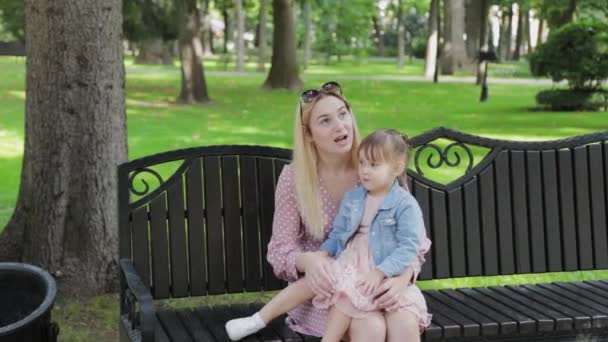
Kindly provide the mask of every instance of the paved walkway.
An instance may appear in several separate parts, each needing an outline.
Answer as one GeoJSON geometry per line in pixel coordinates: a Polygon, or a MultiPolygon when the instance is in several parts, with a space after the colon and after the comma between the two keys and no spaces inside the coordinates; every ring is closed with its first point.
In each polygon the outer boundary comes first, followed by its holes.
{"type": "MultiPolygon", "coordinates": [[[[330,74],[305,74],[305,76],[310,76],[314,77],[321,76],[333,77],[341,79],[366,80],[412,82],[433,82],[422,76],[406,75],[402,76],[394,75],[352,75],[330,74]]],[[[516,78],[500,78],[488,77],[487,82],[491,84],[533,85],[553,85],[554,83],[550,79],[516,78]]],[[[266,74],[254,72],[213,71],[205,71],[205,75],[240,77],[258,77],[266,74]]],[[[466,83],[468,84],[475,83],[476,79],[474,76],[439,76],[439,83],[466,83]]],[[[161,73],[162,74],[176,74],[180,73],[180,69],[163,69],[159,70],[149,69],[127,68],[125,72],[133,74],[161,73]]],[[[560,82],[560,84],[565,84],[565,82],[560,82]]]]}

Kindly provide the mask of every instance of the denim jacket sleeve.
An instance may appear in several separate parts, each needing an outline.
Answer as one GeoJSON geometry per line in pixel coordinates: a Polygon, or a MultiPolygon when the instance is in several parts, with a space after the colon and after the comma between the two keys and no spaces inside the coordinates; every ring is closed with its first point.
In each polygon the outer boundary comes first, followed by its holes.
{"type": "Polygon", "coordinates": [[[421,210],[416,201],[407,200],[400,203],[396,215],[397,226],[396,229],[397,247],[392,253],[387,256],[377,268],[381,271],[388,277],[398,275],[404,272],[416,260],[419,247],[421,243],[419,233],[420,229],[424,229],[424,223],[421,210]]]}
{"type": "Polygon", "coordinates": [[[347,231],[347,218],[348,216],[346,202],[347,202],[346,195],[341,202],[339,210],[337,214],[331,231],[327,239],[321,244],[320,249],[326,251],[330,256],[334,257],[339,251],[344,249],[344,242],[341,238],[347,231]]]}

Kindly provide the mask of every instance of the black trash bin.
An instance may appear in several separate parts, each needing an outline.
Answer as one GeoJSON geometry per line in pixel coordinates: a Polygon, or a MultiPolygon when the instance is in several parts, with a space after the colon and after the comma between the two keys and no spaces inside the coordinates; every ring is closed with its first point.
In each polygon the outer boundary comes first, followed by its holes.
{"type": "Polygon", "coordinates": [[[55,279],[47,272],[32,265],[20,263],[0,263],[0,342],[45,341],[57,341],[58,325],[50,320],[51,310],[56,297],[57,289],[55,279]]]}

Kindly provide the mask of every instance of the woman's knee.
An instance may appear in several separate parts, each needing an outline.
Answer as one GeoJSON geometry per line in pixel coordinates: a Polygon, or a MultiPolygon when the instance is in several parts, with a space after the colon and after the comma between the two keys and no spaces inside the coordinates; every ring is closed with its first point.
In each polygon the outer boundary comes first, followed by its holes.
{"type": "Polygon", "coordinates": [[[384,341],[386,334],[386,321],[382,315],[378,314],[379,315],[371,315],[361,319],[353,319],[349,328],[349,337],[351,342],[368,341],[384,341]]]}
{"type": "Polygon", "coordinates": [[[386,313],[385,315],[387,330],[391,335],[399,335],[403,336],[404,334],[407,336],[420,336],[419,320],[417,316],[411,312],[404,310],[386,313]]]}

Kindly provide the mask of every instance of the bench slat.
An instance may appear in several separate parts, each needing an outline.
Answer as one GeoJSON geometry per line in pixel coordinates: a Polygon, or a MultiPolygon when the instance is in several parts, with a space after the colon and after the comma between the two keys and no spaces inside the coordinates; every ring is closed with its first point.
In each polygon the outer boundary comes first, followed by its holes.
{"type": "Polygon", "coordinates": [[[564,248],[564,270],[578,270],[578,264],[577,239],[575,216],[574,191],[572,157],[572,153],[570,149],[564,149],[559,151],[558,157],[559,163],[559,172],[560,200],[561,204],[560,208],[562,227],[562,233],[561,237],[564,248]]]}
{"type": "Polygon", "coordinates": [[[593,255],[591,246],[593,245],[591,233],[591,224],[589,196],[589,182],[587,150],[585,146],[574,148],[575,174],[576,210],[578,234],[578,244],[580,268],[584,270],[593,268],[593,255]]]}
{"type": "Polygon", "coordinates": [[[563,282],[556,283],[556,285],[569,290],[577,295],[583,296],[590,299],[602,304],[608,307],[608,292],[584,282],[569,283],[563,282]]]}
{"type": "Polygon", "coordinates": [[[509,155],[508,151],[501,151],[496,159],[495,170],[496,194],[496,209],[498,228],[498,234],[500,262],[500,274],[513,274],[515,271],[515,263],[513,239],[513,229],[511,201],[510,170],[509,155]]]}
{"type": "Polygon", "coordinates": [[[259,228],[258,215],[258,210],[259,204],[258,200],[257,173],[256,161],[254,157],[243,156],[240,158],[241,174],[241,194],[243,210],[243,232],[244,248],[245,272],[245,288],[249,291],[256,291],[262,289],[261,282],[262,277],[261,268],[261,260],[264,260],[261,254],[261,248],[258,234],[259,228]]]}
{"type": "Polygon", "coordinates": [[[183,297],[188,295],[188,268],[185,215],[183,182],[181,178],[167,190],[169,209],[169,229],[171,264],[171,291],[173,297],[183,297]]]}
{"type": "MultiPolygon", "coordinates": [[[[538,331],[553,331],[555,326],[555,320],[549,317],[542,312],[535,310],[530,307],[529,303],[521,303],[496,291],[498,287],[493,290],[489,288],[474,288],[473,291],[477,292],[512,309],[520,315],[524,317],[528,317],[533,319],[536,321],[536,325],[535,329],[538,331]]],[[[525,322],[526,326],[526,331],[530,326],[525,319],[520,319],[520,322],[525,322]]],[[[520,330],[524,329],[520,323],[520,330]]]]}
{"type": "Polygon", "coordinates": [[[511,151],[511,158],[512,193],[513,203],[513,210],[514,238],[516,258],[516,269],[518,273],[529,273],[531,270],[531,262],[528,217],[528,209],[526,195],[527,194],[526,183],[525,152],[521,151],[511,151]]]}
{"type": "Polygon", "coordinates": [[[435,265],[434,263],[436,277],[441,278],[447,278],[451,276],[450,267],[450,250],[449,241],[446,202],[445,193],[437,190],[431,190],[431,207],[433,227],[434,227],[433,236],[434,249],[439,252],[434,255],[435,265]]]}
{"type": "Polygon", "coordinates": [[[151,239],[152,271],[153,283],[152,292],[155,299],[169,298],[170,294],[169,250],[168,241],[167,216],[166,193],[163,192],[157,197],[153,199],[150,205],[150,233],[151,239]]]}
{"type": "Polygon", "coordinates": [[[241,224],[241,217],[239,197],[238,159],[234,156],[224,156],[222,159],[222,198],[223,202],[224,238],[226,251],[226,268],[227,288],[228,292],[238,292],[243,290],[243,275],[244,271],[242,254],[243,246],[241,224]]]}
{"type": "Polygon", "coordinates": [[[480,212],[482,237],[483,263],[484,275],[495,275],[499,274],[498,261],[499,263],[498,254],[499,245],[497,240],[495,202],[494,166],[490,165],[480,173],[479,189],[480,193],[480,212]]]}
{"type": "MultiPolygon", "coordinates": [[[[414,181],[413,188],[415,196],[420,206],[423,216],[423,218],[428,237],[435,243],[435,238],[430,221],[430,198],[428,189],[429,188],[417,181],[414,181]]],[[[427,254],[425,257],[426,261],[422,267],[420,275],[420,279],[432,279],[435,275],[434,269],[436,249],[434,246],[427,254]]]]}
{"type": "Polygon", "coordinates": [[[527,179],[528,189],[527,187],[528,201],[530,230],[532,257],[532,272],[546,272],[545,245],[544,221],[543,212],[542,187],[541,168],[541,163],[539,151],[529,151],[526,153],[527,169],[527,179]]]}
{"type": "Polygon", "coordinates": [[[172,310],[165,310],[157,312],[157,316],[164,329],[169,337],[171,341],[183,341],[185,342],[194,341],[188,333],[188,331],[183,323],[177,315],[177,312],[172,310]]]}
{"type": "Polygon", "coordinates": [[[551,291],[551,295],[546,295],[555,300],[559,300],[564,304],[568,305],[577,310],[591,317],[593,321],[593,328],[605,328],[608,324],[608,306],[604,306],[600,302],[587,299],[584,295],[576,294],[554,284],[539,284],[537,287],[551,291]]]}
{"type": "Polygon", "coordinates": [[[600,144],[594,144],[589,146],[589,159],[591,202],[591,210],[593,229],[593,250],[594,254],[595,268],[608,268],[608,258],[607,217],[607,211],[605,195],[605,183],[608,182],[608,169],[604,170],[603,164],[602,147],[600,144]]]}
{"type": "Polygon", "coordinates": [[[209,332],[213,335],[214,339],[210,341],[219,342],[230,341],[224,327],[226,321],[221,319],[218,315],[216,311],[210,306],[205,305],[203,306],[197,307],[194,311],[196,315],[201,321],[207,327],[209,332]]]}
{"type": "Polygon", "coordinates": [[[213,156],[204,157],[203,170],[205,189],[205,197],[207,245],[208,257],[207,261],[208,269],[208,288],[209,294],[218,294],[225,293],[225,279],[224,246],[222,224],[221,201],[221,186],[220,163],[219,157],[213,156]]]}
{"type": "Polygon", "coordinates": [[[462,330],[460,325],[456,323],[441,312],[436,310],[432,311],[429,303],[427,302],[429,305],[429,311],[433,312],[432,323],[433,326],[439,327],[439,332],[438,337],[437,334],[437,329],[432,330],[433,334],[429,334],[425,333],[425,340],[431,340],[432,335],[438,338],[442,337],[447,338],[462,337],[462,330]]]}
{"type": "Polygon", "coordinates": [[[429,296],[433,298],[454,310],[467,317],[479,324],[480,324],[480,332],[482,336],[492,336],[497,335],[499,331],[499,327],[496,321],[485,316],[485,314],[480,312],[478,308],[473,309],[465,305],[459,301],[444,293],[441,291],[433,291],[428,293],[429,296]]]}
{"type": "MultiPolygon", "coordinates": [[[[275,185],[274,168],[273,159],[267,158],[258,158],[258,174],[260,202],[260,224],[261,248],[263,260],[266,261],[267,250],[267,246],[270,240],[272,233],[272,223],[274,212],[274,197],[275,185]]],[[[282,282],[275,277],[273,269],[268,262],[263,262],[263,286],[265,291],[274,290],[282,289],[282,282]]]]}
{"type": "Polygon", "coordinates": [[[475,301],[471,303],[464,300],[460,300],[466,304],[474,306],[479,303],[490,309],[500,313],[500,316],[494,315],[493,317],[498,320],[501,326],[501,334],[506,334],[515,333],[518,331],[523,334],[531,334],[537,330],[535,320],[497,301],[486,295],[471,288],[462,288],[460,289],[447,291],[448,294],[455,296],[456,293],[464,295],[470,301],[471,299],[475,301]]]}
{"type": "Polygon", "coordinates": [[[553,272],[557,272],[562,270],[562,261],[559,212],[558,205],[557,176],[555,151],[543,151],[541,156],[542,162],[542,171],[544,203],[545,231],[547,251],[548,255],[547,254],[548,271],[553,272]]]}
{"type": "MultiPolygon", "coordinates": [[[[464,337],[480,336],[480,324],[465,316],[459,312],[439,301],[435,299],[433,295],[435,290],[425,291],[424,294],[430,312],[436,312],[449,317],[450,321],[455,323],[463,330],[456,336],[466,336],[464,337]]],[[[452,337],[447,335],[447,332],[444,328],[444,337],[452,337]]],[[[438,324],[445,326],[441,321],[437,319],[438,324]]]]}
{"type": "Polygon", "coordinates": [[[466,235],[467,257],[467,271],[469,276],[477,276],[482,274],[483,269],[482,264],[481,241],[481,237],[479,221],[479,210],[478,180],[474,179],[464,185],[465,213],[465,227],[466,235]]]}
{"type": "Polygon", "coordinates": [[[466,276],[466,252],[464,228],[463,203],[462,188],[460,187],[449,191],[448,196],[449,217],[450,237],[449,241],[451,257],[451,276],[458,277],[466,276]]]}
{"type": "Polygon", "coordinates": [[[511,318],[507,317],[497,310],[494,306],[490,306],[486,304],[479,298],[480,296],[474,297],[467,295],[463,292],[455,290],[442,290],[439,292],[460,303],[466,308],[476,311],[490,319],[491,322],[497,323],[500,330],[500,334],[505,335],[513,334],[517,332],[517,322],[511,318]]]}
{"type": "Polygon", "coordinates": [[[150,273],[149,247],[148,243],[149,239],[148,223],[147,215],[148,215],[147,206],[143,206],[132,211],[132,221],[133,251],[132,249],[134,266],[143,283],[149,286],[151,284],[150,273]]]}
{"type": "Polygon", "coordinates": [[[204,225],[204,215],[203,196],[202,163],[201,158],[195,158],[186,173],[186,186],[188,233],[188,248],[190,284],[190,294],[194,296],[197,295],[202,295],[207,293],[207,246],[204,225]]]}
{"type": "Polygon", "coordinates": [[[192,337],[194,341],[213,341],[213,336],[210,332],[208,327],[203,324],[203,323],[196,315],[191,309],[187,309],[183,308],[177,310],[177,315],[183,325],[187,330],[188,334],[192,337]]]}

